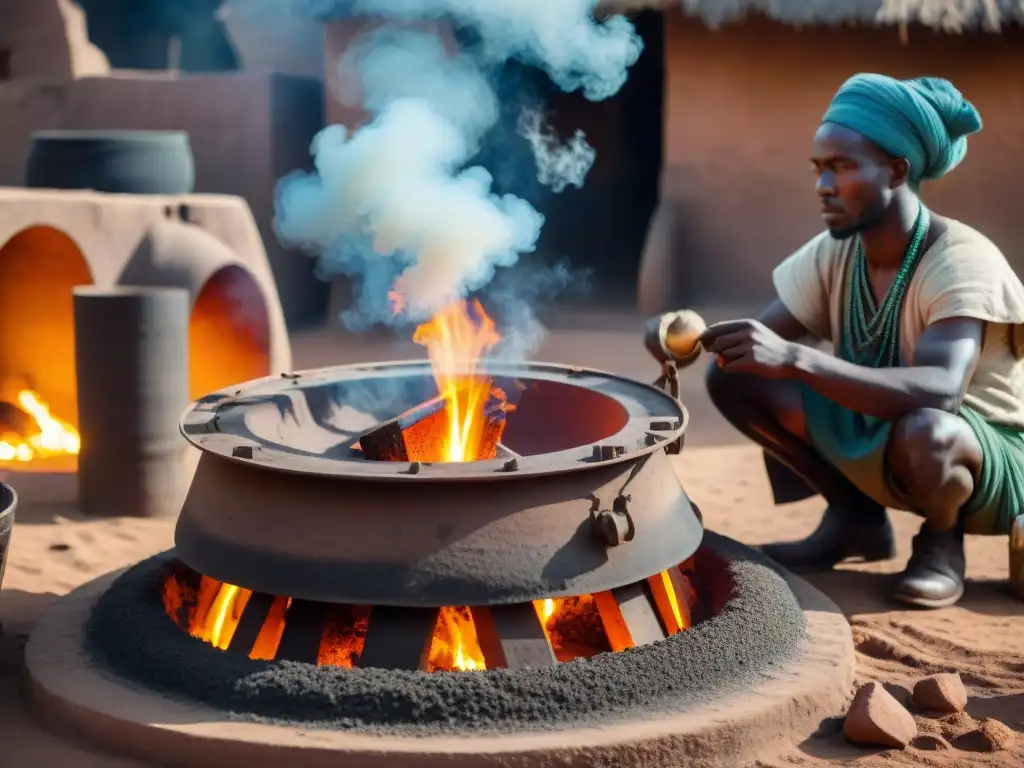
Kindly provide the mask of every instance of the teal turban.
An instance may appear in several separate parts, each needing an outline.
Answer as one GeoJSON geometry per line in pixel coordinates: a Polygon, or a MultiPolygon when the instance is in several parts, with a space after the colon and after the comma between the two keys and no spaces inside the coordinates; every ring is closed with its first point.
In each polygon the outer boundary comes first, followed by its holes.
{"type": "Polygon", "coordinates": [[[957,166],[967,154],[967,136],[980,130],[982,126],[980,114],[949,80],[928,77],[900,80],[877,74],[858,74],[847,80],[836,93],[822,121],[843,126],[860,134],[894,157],[907,159],[910,166],[910,181],[916,185],[925,180],[940,178],[957,166]]]}

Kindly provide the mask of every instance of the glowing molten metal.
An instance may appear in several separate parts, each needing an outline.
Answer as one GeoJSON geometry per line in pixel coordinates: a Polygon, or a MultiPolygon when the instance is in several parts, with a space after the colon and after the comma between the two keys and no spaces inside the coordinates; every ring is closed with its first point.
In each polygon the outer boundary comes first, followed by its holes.
{"type": "Polygon", "coordinates": [[[0,432],[0,461],[28,462],[34,459],[63,455],[77,455],[80,450],[80,438],[76,429],[66,422],[52,415],[48,406],[37,393],[31,390],[21,390],[17,397],[17,407],[28,415],[34,423],[35,431],[24,435],[9,431],[0,432]]]}

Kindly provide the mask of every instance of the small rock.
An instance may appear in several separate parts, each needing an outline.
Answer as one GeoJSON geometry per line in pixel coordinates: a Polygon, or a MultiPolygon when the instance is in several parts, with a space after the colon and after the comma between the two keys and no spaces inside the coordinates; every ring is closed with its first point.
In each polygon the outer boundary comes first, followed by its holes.
{"type": "Polygon", "coordinates": [[[965,709],[968,698],[965,688],[958,673],[941,673],[921,679],[915,686],[913,692],[913,701],[915,706],[922,710],[949,713],[961,712],[965,709]]]}
{"type": "Polygon", "coordinates": [[[990,718],[980,719],[978,728],[965,734],[953,743],[957,748],[969,751],[990,753],[1008,750],[1014,747],[1018,739],[1016,732],[1001,722],[990,718]]]}
{"type": "Polygon", "coordinates": [[[844,728],[844,736],[851,742],[898,748],[903,748],[917,736],[917,726],[911,714],[878,682],[867,682],[857,691],[846,717],[844,728]]]}

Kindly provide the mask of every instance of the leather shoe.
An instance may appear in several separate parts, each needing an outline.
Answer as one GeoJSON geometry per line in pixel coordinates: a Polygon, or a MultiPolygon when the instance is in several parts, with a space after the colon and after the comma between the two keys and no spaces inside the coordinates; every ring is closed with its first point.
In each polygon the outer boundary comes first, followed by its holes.
{"type": "Polygon", "coordinates": [[[962,533],[956,529],[938,533],[930,530],[925,523],[913,541],[912,555],[893,595],[899,601],[912,606],[927,608],[940,608],[955,604],[964,594],[965,558],[962,533]]]}
{"type": "Polygon", "coordinates": [[[859,515],[854,511],[830,507],[825,512],[817,529],[804,540],[763,545],[761,552],[793,572],[810,572],[826,570],[847,559],[858,559],[867,562],[889,559],[895,556],[896,552],[893,529],[887,514],[880,508],[881,516],[859,515]]]}

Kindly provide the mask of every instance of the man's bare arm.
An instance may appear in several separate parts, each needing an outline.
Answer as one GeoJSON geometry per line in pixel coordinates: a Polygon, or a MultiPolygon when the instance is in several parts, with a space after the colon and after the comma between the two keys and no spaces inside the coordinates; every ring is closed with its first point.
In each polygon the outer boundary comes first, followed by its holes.
{"type": "Polygon", "coordinates": [[[952,318],[934,323],[920,337],[911,366],[878,369],[854,364],[815,349],[794,345],[791,377],[804,383],[840,405],[877,418],[895,420],[914,410],[929,408],[954,413],[960,406],[980,355],[984,325],[982,321],[971,318],[952,318]]]}
{"type": "Polygon", "coordinates": [[[776,299],[764,309],[758,318],[759,322],[787,341],[796,341],[813,334],[796,319],[780,299],[776,299]]]}

